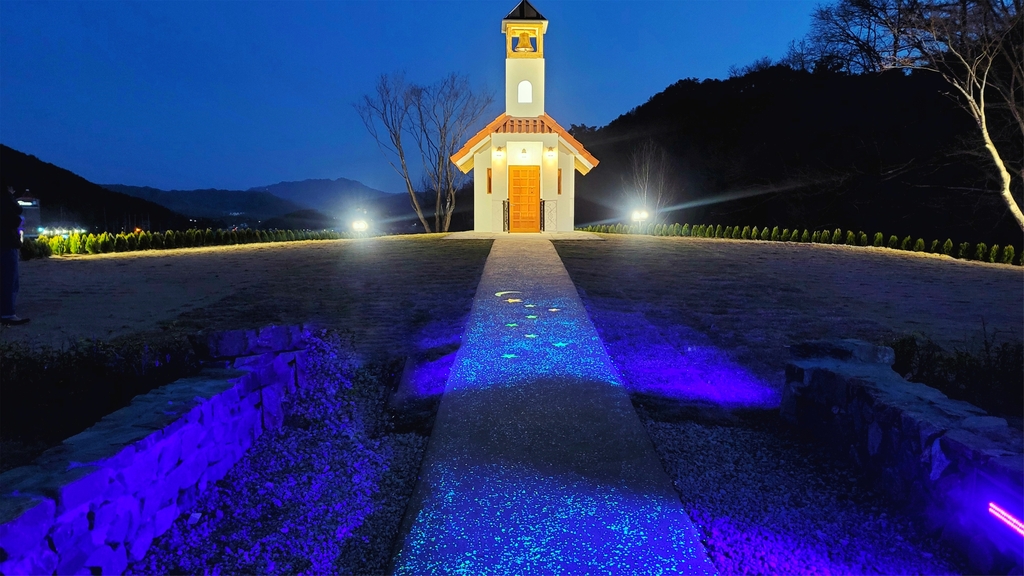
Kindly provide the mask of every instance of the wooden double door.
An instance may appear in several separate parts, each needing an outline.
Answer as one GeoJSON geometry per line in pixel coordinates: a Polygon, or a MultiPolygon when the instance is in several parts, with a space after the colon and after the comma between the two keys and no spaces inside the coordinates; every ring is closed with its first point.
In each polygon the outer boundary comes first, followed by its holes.
{"type": "Polygon", "coordinates": [[[509,204],[509,232],[540,232],[540,166],[509,166],[509,204]]]}

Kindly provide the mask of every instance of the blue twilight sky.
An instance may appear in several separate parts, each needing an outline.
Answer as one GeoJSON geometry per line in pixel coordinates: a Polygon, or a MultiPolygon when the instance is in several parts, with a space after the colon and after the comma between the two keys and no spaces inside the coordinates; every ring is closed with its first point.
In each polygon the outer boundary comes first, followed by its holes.
{"type": "MultiPolygon", "coordinates": [[[[404,189],[371,140],[352,106],[383,72],[404,70],[412,81],[431,82],[452,71],[468,74],[475,85],[491,87],[503,107],[504,45],[499,22],[519,0],[485,1],[245,2],[241,1],[49,2],[2,0],[0,4],[0,142],[71,170],[92,181],[184,189],[212,187],[240,189],[287,180],[347,177],[390,192],[404,189]]],[[[562,124],[604,125],[681,78],[725,78],[730,65],[745,65],[762,56],[781,57],[790,41],[805,35],[815,0],[627,1],[579,1],[537,0],[533,4],[550,21],[545,47],[547,62],[547,112],[562,124]]]]}

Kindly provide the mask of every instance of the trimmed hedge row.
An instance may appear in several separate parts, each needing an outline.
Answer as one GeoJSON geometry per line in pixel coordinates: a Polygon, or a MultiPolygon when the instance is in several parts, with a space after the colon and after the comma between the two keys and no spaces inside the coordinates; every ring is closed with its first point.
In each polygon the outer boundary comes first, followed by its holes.
{"type": "Polygon", "coordinates": [[[145,231],[127,233],[73,234],[66,236],[41,236],[34,240],[25,240],[21,248],[21,259],[44,258],[53,255],[78,254],[93,254],[147,250],[242,244],[307,240],[332,240],[353,237],[349,234],[331,231],[293,230],[270,230],[236,229],[232,230],[216,229],[189,229],[182,231],[149,232],[145,231]]]}
{"type": "Polygon", "coordinates": [[[579,230],[590,232],[620,234],[640,234],[658,236],[684,236],[750,240],[831,244],[880,247],[909,251],[942,254],[960,259],[1006,264],[1022,265],[1022,255],[1017,255],[1012,245],[1001,247],[996,243],[990,247],[984,243],[973,245],[967,242],[956,244],[949,238],[942,242],[934,240],[928,245],[922,237],[915,240],[910,236],[900,238],[892,234],[887,240],[880,231],[870,237],[864,232],[843,231],[842,229],[813,231],[796,229],[764,228],[745,226],[698,225],[676,224],[635,225],[629,226],[621,224],[588,226],[579,230]]]}

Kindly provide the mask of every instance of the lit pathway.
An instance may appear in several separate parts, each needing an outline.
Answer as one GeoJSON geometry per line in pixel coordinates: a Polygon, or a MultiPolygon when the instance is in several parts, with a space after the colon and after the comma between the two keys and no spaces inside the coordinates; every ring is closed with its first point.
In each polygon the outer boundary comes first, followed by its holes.
{"type": "Polygon", "coordinates": [[[467,328],[441,402],[419,480],[404,519],[400,551],[393,562],[396,574],[582,574],[586,573],[699,574],[715,572],[641,424],[566,271],[551,243],[542,239],[496,239],[479,284],[467,328]]]}

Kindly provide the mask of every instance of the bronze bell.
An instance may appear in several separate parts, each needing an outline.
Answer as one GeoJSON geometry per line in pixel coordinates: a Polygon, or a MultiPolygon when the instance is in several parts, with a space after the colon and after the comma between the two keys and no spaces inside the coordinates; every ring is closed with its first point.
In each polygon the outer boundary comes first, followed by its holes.
{"type": "Polygon", "coordinates": [[[517,52],[533,52],[534,50],[530,37],[529,33],[525,32],[519,33],[519,38],[517,46],[515,50],[517,52]]]}

